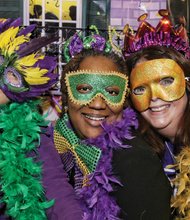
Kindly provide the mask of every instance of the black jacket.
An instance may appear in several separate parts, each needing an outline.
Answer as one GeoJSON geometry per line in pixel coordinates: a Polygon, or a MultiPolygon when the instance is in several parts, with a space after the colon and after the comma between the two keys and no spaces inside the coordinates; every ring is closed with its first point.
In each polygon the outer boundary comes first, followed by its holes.
{"type": "Polygon", "coordinates": [[[116,176],[118,176],[123,186],[116,189],[117,190],[113,194],[116,199],[118,204],[121,208],[121,218],[129,220],[170,220],[170,199],[172,191],[169,181],[165,175],[159,158],[153,151],[147,143],[139,136],[135,138],[126,142],[128,144],[132,146],[127,149],[123,149],[118,151],[114,151],[113,158],[113,170],[116,176]]]}

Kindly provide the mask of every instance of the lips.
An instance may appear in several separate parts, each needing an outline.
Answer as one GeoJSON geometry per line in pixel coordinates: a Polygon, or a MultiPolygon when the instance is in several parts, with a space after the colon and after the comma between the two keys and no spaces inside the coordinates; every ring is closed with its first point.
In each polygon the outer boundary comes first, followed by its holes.
{"type": "Polygon", "coordinates": [[[170,105],[168,104],[165,105],[152,107],[149,107],[149,109],[153,112],[160,112],[165,110],[169,108],[170,105]]]}
{"type": "Polygon", "coordinates": [[[100,114],[86,113],[81,114],[83,115],[84,119],[87,124],[86,125],[90,126],[92,128],[100,128],[103,126],[101,126],[104,120],[105,121],[107,117],[107,116],[100,114]]]}
{"type": "Polygon", "coordinates": [[[83,113],[83,116],[88,119],[95,121],[102,121],[106,119],[106,116],[104,116],[97,114],[91,114],[83,113]]]}

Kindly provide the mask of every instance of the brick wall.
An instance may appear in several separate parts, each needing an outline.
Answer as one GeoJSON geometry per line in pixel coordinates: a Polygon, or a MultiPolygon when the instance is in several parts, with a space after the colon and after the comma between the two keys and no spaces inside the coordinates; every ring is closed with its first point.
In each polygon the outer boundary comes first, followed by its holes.
{"type": "Polygon", "coordinates": [[[160,17],[157,13],[159,9],[165,9],[166,7],[166,0],[150,0],[152,1],[146,0],[141,1],[133,0],[111,0],[111,11],[110,18],[111,16],[110,22],[110,26],[114,26],[118,29],[123,29],[124,25],[127,23],[135,30],[136,30],[139,24],[137,20],[138,17],[142,14],[146,12],[148,13],[148,16],[147,21],[151,23],[152,25],[156,26],[160,17]]]}

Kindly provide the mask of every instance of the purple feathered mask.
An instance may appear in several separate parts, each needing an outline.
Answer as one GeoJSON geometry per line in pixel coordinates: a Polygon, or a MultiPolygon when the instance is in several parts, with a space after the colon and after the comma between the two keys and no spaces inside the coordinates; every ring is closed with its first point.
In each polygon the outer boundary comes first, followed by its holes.
{"type": "Polygon", "coordinates": [[[30,36],[35,27],[33,24],[27,27],[21,27],[22,22],[23,21],[19,18],[15,20],[11,19],[0,19],[0,88],[10,100],[18,102],[22,102],[31,98],[33,98],[41,95],[52,87],[56,83],[58,75],[54,73],[56,65],[56,60],[54,57],[46,56],[41,53],[40,49],[53,41],[57,40],[57,37],[52,38],[42,37],[31,39],[30,36]]]}

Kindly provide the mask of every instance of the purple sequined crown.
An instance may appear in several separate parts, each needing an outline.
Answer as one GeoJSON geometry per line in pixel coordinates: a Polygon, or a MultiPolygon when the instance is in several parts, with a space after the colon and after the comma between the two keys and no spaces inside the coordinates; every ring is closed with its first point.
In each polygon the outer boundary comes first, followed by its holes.
{"type": "Polygon", "coordinates": [[[162,16],[156,28],[154,27],[146,21],[147,15],[146,13],[142,15],[137,19],[140,23],[140,24],[136,33],[137,34],[133,34],[128,24],[125,26],[123,31],[125,35],[124,42],[123,53],[124,57],[128,56],[132,53],[136,52],[144,48],[146,48],[150,46],[160,45],[161,46],[171,47],[177,50],[183,54],[186,58],[190,58],[190,50],[187,36],[186,31],[183,25],[181,24],[178,28],[174,28],[169,18],[169,13],[166,9],[161,9],[158,14],[162,16]]]}

